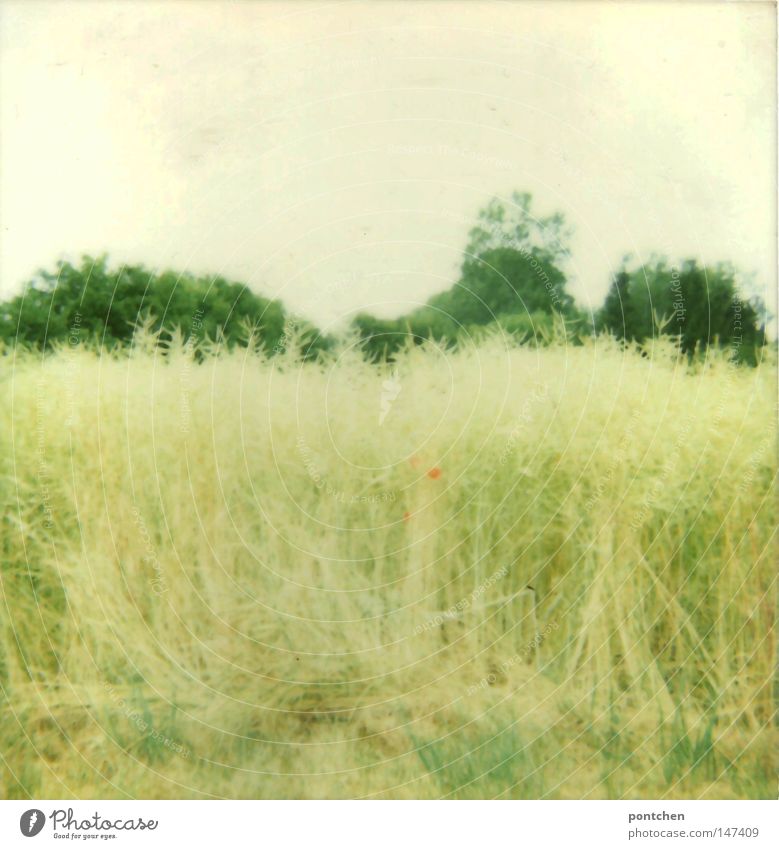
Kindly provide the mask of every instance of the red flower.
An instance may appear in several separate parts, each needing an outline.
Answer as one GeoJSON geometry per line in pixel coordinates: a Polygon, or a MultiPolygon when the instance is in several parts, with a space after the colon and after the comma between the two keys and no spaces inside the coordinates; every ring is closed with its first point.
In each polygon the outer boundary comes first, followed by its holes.
{"type": "Polygon", "coordinates": [[[437,479],[441,477],[442,473],[441,469],[438,467],[433,467],[427,472],[427,476],[433,480],[437,479]]]}
{"type": "Polygon", "coordinates": [[[403,515],[403,521],[406,522],[410,519],[412,514],[408,511],[405,511],[403,515]]]}

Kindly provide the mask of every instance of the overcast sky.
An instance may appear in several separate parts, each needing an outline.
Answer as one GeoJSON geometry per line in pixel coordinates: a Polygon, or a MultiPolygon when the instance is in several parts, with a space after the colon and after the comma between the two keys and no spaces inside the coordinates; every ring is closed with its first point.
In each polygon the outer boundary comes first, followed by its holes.
{"type": "Polygon", "coordinates": [[[575,229],[570,270],[573,292],[584,306],[601,303],[612,271],[627,251],[641,259],[653,251],[711,262],[729,259],[756,275],[754,285],[775,304],[775,24],[773,3],[575,2],[177,3],[15,2],[0,2],[2,49],[0,71],[0,292],[8,296],[40,266],[51,267],[60,256],[107,252],[116,261],[226,274],[326,325],[362,308],[386,315],[404,312],[455,282],[470,226],[489,197],[531,190],[540,214],[561,209],[575,229]]]}

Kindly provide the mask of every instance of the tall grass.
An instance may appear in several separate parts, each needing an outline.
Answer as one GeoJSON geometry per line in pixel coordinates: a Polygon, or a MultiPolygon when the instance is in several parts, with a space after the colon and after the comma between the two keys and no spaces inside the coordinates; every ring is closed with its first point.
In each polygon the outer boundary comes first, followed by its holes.
{"type": "Polygon", "coordinates": [[[416,347],[385,367],[368,364],[347,344],[319,364],[240,349],[198,357],[190,344],[139,345],[130,356],[110,356],[76,346],[46,356],[10,352],[1,363],[3,544],[0,592],[0,793],[17,797],[774,797],[772,677],[775,658],[775,363],[739,370],[718,354],[693,367],[662,344],[646,355],[600,340],[578,347],[508,348],[495,339],[458,352],[416,347]]]}

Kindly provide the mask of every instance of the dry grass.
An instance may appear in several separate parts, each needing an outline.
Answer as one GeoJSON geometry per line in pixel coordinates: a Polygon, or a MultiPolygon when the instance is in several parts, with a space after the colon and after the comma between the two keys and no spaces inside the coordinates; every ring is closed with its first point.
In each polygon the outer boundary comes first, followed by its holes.
{"type": "Polygon", "coordinates": [[[0,795],[16,797],[741,797],[775,797],[772,673],[775,659],[775,366],[736,370],[719,357],[692,371],[662,345],[648,359],[600,340],[586,347],[508,350],[496,341],[456,354],[417,348],[396,363],[400,393],[386,404],[388,370],[365,364],[347,347],[321,366],[233,351],[193,363],[190,348],[178,345],[165,357],[146,349],[121,359],[72,348],[42,362],[33,355],[7,356],[1,366],[3,550],[0,592],[0,795]]]}

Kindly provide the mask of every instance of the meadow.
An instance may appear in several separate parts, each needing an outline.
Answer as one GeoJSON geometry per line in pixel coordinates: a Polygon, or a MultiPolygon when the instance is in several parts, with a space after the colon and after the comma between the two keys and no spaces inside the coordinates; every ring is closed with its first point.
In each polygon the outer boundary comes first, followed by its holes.
{"type": "Polygon", "coordinates": [[[243,349],[197,352],[179,338],[163,352],[149,339],[126,356],[68,344],[48,355],[8,351],[0,362],[3,533],[0,569],[0,797],[22,798],[775,798],[776,520],[776,356],[756,368],[735,367],[720,352],[692,365],[664,341],[643,352],[600,337],[579,346],[515,347],[493,338],[455,352],[424,345],[400,354],[392,365],[368,364],[348,342],[315,363],[243,349]]]}

